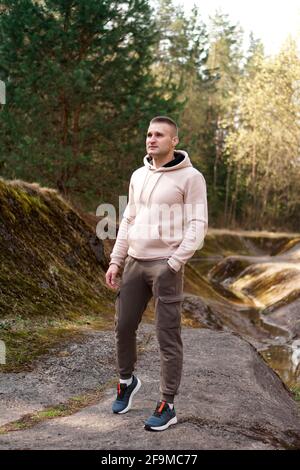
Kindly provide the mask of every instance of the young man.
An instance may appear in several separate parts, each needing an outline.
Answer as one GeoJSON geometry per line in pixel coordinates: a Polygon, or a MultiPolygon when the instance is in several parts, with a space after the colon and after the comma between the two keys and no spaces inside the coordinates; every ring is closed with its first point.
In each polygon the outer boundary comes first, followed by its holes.
{"type": "Polygon", "coordinates": [[[116,241],[110,257],[110,265],[106,275],[106,282],[109,287],[117,289],[115,326],[118,368],[120,377],[116,399],[111,407],[114,413],[123,414],[130,410],[133,397],[141,385],[140,380],[132,374],[137,359],[136,348],[136,333],[143,314],[151,297],[155,299],[156,332],[160,350],[160,397],[153,415],[145,422],[145,430],[162,431],[177,422],[174,405],[174,397],[178,390],[181,378],[183,357],[181,334],[181,310],[183,298],[183,287],[184,265],[203,244],[208,225],[207,208],[206,183],[201,173],[193,167],[188,154],[184,151],[174,149],[179,142],[177,125],[171,118],[159,116],[152,119],[149,126],[146,141],[147,155],[143,159],[144,166],[133,172],[129,187],[129,199],[121,221],[116,241]],[[116,277],[125,260],[124,270],[119,286],[116,281],[116,277]]]}

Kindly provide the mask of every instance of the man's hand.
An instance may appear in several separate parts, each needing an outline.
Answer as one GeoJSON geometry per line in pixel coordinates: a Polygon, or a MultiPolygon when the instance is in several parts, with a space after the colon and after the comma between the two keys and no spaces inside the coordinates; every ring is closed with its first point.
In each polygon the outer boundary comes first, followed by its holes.
{"type": "Polygon", "coordinates": [[[118,273],[119,269],[119,266],[115,264],[111,264],[105,275],[106,283],[110,288],[115,289],[119,288],[119,284],[116,281],[116,277],[118,273]]]}

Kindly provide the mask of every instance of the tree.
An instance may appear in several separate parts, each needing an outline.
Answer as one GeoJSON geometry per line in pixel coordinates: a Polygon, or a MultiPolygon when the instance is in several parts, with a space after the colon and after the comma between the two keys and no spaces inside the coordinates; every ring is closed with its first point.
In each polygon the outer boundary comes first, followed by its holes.
{"type": "Polygon", "coordinates": [[[211,84],[211,78],[206,66],[208,45],[208,37],[206,27],[200,16],[199,9],[195,6],[188,16],[181,6],[175,5],[172,0],[157,0],[156,5],[156,19],[160,35],[160,40],[154,52],[156,60],[153,66],[153,72],[158,83],[168,85],[173,84],[178,93],[177,115],[180,132],[181,146],[187,147],[195,165],[200,169],[205,170],[205,155],[207,142],[206,109],[207,97],[211,84]]]}
{"type": "Polygon", "coordinates": [[[210,196],[216,219],[219,215],[221,223],[225,222],[223,214],[223,203],[225,206],[225,215],[226,213],[226,189],[228,181],[228,168],[224,152],[224,142],[229,131],[228,124],[234,113],[234,97],[237,91],[238,82],[243,70],[242,35],[242,28],[238,25],[232,23],[227,14],[217,10],[214,15],[210,19],[209,36],[210,40],[208,61],[207,62],[208,69],[215,80],[215,92],[209,95],[208,100],[208,120],[213,131],[213,145],[211,154],[209,156],[209,168],[210,196]]]}
{"type": "MultiPolygon", "coordinates": [[[[236,125],[232,128],[226,140],[226,147],[231,166],[235,168],[237,177],[235,199],[241,194],[243,187],[247,192],[247,198],[243,205],[243,223],[255,224],[256,228],[272,227],[279,223],[283,229],[294,218],[299,208],[299,193],[300,163],[299,159],[300,111],[300,61],[295,42],[290,39],[282,48],[279,54],[273,58],[263,58],[259,49],[252,59],[252,65],[240,82],[237,102],[236,125]]],[[[292,225],[299,228],[298,222],[293,220],[292,225]]]]}
{"type": "Polygon", "coordinates": [[[137,146],[142,142],[138,132],[153,115],[153,110],[162,109],[167,112],[174,107],[174,95],[170,93],[169,100],[162,97],[161,89],[154,84],[149,72],[152,61],[150,49],[159,38],[147,0],[124,0],[120,1],[102,0],[46,0],[37,2],[33,0],[3,0],[4,8],[0,15],[0,76],[7,84],[8,105],[1,115],[1,159],[4,163],[3,174],[7,177],[20,177],[28,180],[37,179],[43,183],[55,185],[65,196],[70,192],[86,195],[95,191],[102,198],[110,192],[117,193],[112,188],[122,186],[124,175],[136,162],[137,146]]]}

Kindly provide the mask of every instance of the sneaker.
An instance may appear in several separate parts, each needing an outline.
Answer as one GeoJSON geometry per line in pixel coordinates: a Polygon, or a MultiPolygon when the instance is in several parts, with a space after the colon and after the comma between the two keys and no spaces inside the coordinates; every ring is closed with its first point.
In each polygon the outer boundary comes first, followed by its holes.
{"type": "Polygon", "coordinates": [[[166,401],[161,401],[157,403],[157,406],[153,414],[146,422],[144,428],[149,431],[162,431],[168,428],[169,426],[177,423],[177,419],[175,411],[175,408],[171,409],[166,401]]]}
{"type": "Polygon", "coordinates": [[[112,408],[113,413],[123,414],[130,410],[133,396],[134,396],[141,386],[141,381],[133,375],[132,383],[128,387],[126,384],[122,384],[118,383],[118,387],[117,398],[113,403],[112,408]]]}

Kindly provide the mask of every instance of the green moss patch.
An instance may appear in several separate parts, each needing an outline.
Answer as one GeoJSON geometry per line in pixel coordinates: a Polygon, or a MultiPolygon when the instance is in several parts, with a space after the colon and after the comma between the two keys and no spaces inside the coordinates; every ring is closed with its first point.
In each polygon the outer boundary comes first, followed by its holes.
{"type": "Polygon", "coordinates": [[[300,386],[296,387],[293,387],[291,390],[294,396],[294,398],[298,403],[299,401],[299,407],[300,405],[300,386]]]}
{"type": "Polygon", "coordinates": [[[1,371],[16,370],[27,365],[36,357],[58,343],[80,335],[80,330],[87,327],[106,328],[113,322],[115,293],[106,287],[105,274],[108,264],[104,252],[102,241],[97,238],[94,227],[81,217],[74,207],[53,189],[40,187],[37,183],[30,184],[22,181],[7,181],[0,178],[0,338],[6,345],[6,365],[0,365],[1,371]]]}

